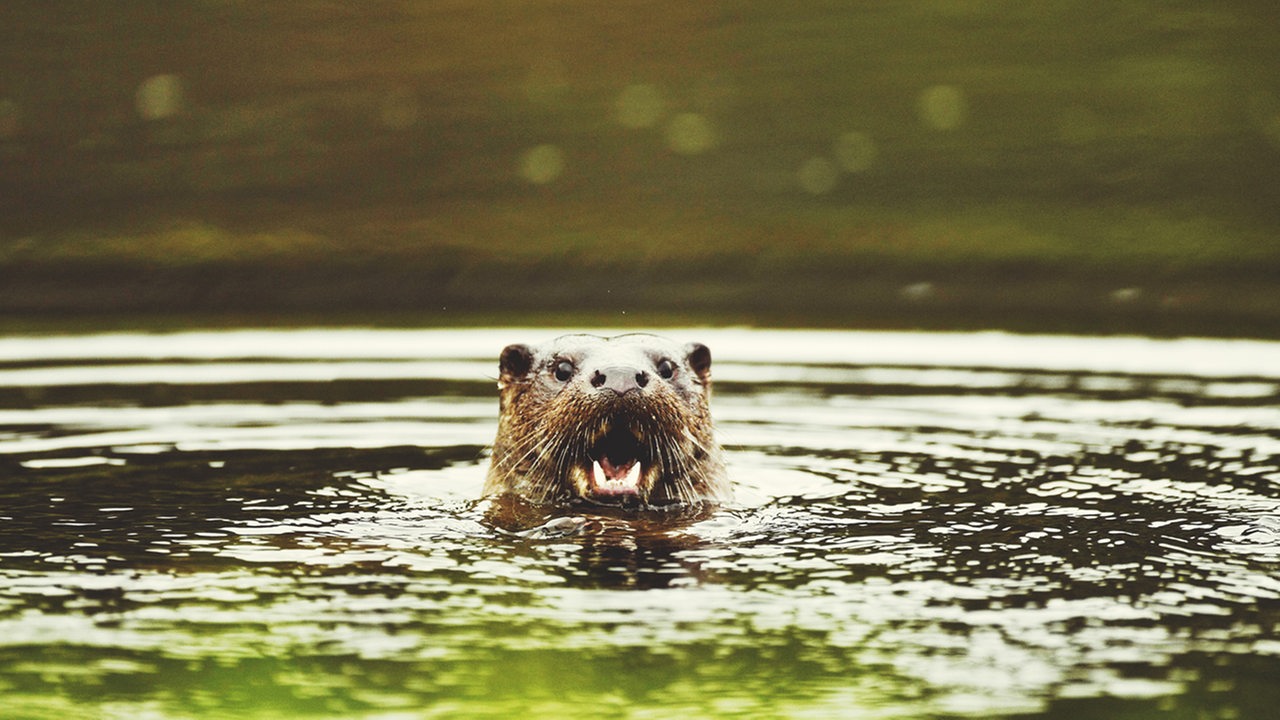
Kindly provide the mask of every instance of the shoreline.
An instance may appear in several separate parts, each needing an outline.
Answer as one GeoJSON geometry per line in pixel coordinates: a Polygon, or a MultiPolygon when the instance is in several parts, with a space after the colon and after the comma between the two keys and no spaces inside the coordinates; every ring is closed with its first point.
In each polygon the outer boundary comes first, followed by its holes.
{"type": "Polygon", "coordinates": [[[76,329],[331,325],[422,326],[579,324],[654,327],[695,324],[814,328],[956,330],[1001,330],[1024,333],[1280,338],[1280,294],[1267,273],[1104,274],[1069,268],[1023,272],[1011,268],[935,265],[919,271],[865,266],[849,278],[833,272],[781,268],[773,275],[689,273],[659,264],[629,276],[624,269],[573,265],[521,275],[503,266],[470,264],[447,267],[378,264],[361,267],[340,263],[222,263],[177,268],[138,264],[45,263],[20,267],[0,266],[0,332],[44,332],[51,328],[76,329]]]}

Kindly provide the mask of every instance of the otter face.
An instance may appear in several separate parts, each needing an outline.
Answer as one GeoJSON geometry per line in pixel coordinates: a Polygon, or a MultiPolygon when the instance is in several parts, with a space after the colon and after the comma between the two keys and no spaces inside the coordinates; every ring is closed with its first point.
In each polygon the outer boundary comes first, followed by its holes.
{"type": "Polygon", "coordinates": [[[585,335],[564,336],[538,348],[511,344],[500,356],[500,421],[485,493],[513,492],[537,503],[580,501],[611,505],[666,505],[720,500],[728,493],[723,464],[712,434],[709,408],[711,352],[702,344],[680,345],[657,336],[637,334],[608,338],[585,335]]]}

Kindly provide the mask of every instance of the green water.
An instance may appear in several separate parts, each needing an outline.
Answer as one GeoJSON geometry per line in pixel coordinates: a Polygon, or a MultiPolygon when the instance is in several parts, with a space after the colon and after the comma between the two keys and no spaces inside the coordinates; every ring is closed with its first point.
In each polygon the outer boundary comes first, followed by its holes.
{"type": "Polygon", "coordinates": [[[1262,717],[1280,700],[1274,681],[1280,666],[1280,343],[952,334],[688,330],[671,336],[708,343],[716,357],[714,410],[737,488],[733,504],[698,516],[592,516],[557,524],[553,513],[512,525],[506,507],[477,499],[496,416],[495,357],[505,342],[543,340],[547,330],[278,330],[0,338],[0,694],[5,718],[862,717],[1262,717]]]}

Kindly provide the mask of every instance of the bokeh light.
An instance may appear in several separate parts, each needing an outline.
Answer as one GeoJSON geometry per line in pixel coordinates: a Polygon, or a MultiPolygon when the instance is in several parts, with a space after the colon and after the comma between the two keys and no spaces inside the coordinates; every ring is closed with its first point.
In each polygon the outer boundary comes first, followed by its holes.
{"type": "Polygon", "coordinates": [[[703,115],[695,113],[683,113],[675,116],[668,125],[666,131],[666,136],[668,147],[677,154],[686,155],[696,155],[704,153],[712,149],[716,143],[715,132],[710,123],[703,115]]]}
{"type": "Polygon", "coordinates": [[[925,281],[920,281],[905,285],[899,290],[899,294],[906,300],[912,302],[921,302],[929,300],[935,297],[937,289],[933,282],[925,281]]]}
{"type": "Polygon", "coordinates": [[[956,129],[966,121],[968,113],[967,101],[963,92],[959,87],[952,85],[936,85],[925,89],[919,95],[917,107],[921,122],[931,128],[943,131],[956,129]]]}
{"type": "Polygon", "coordinates": [[[814,157],[804,162],[797,172],[797,181],[801,188],[806,192],[813,195],[823,195],[832,191],[839,180],[839,168],[830,160],[823,157],[814,157]]]}
{"type": "Polygon", "coordinates": [[[843,134],[837,138],[833,145],[833,153],[836,161],[843,170],[852,173],[864,172],[874,165],[878,155],[878,149],[874,141],[867,134],[856,131],[851,131],[843,134]]]}
{"type": "Polygon", "coordinates": [[[527,181],[536,185],[543,185],[553,182],[561,176],[565,169],[565,159],[563,151],[555,144],[540,144],[526,151],[520,159],[519,171],[521,176],[527,181]]]}
{"type": "Polygon", "coordinates": [[[185,99],[182,80],[175,74],[163,74],[149,77],[139,85],[135,98],[135,107],[140,117],[149,121],[158,121],[174,117],[184,110],[185,99]]]}

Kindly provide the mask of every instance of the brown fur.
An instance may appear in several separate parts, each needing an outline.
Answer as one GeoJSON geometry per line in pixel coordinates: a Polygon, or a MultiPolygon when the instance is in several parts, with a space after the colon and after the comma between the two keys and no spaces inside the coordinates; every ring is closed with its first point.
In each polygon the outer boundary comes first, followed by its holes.
{"type": "Polygon", "coordinates": [[[581,501],[613,505],[672,506],[725,500],[730,492],[720,449],[713,436],[710,412],[710,352],[698,343],[681,346],[664,338],[639,334],[607,338],[584,335],[564,336],[536,348],[523,345],[507,346],[500,359],[500,418],[484,495],[511,493],[538,504],[563,504],[581,501]],[[619,496],[602,490],[593,480],[592,463],[605,446],[625,448],[607,456],[633,457],[642,470],[635,491],[619,496]]]}

